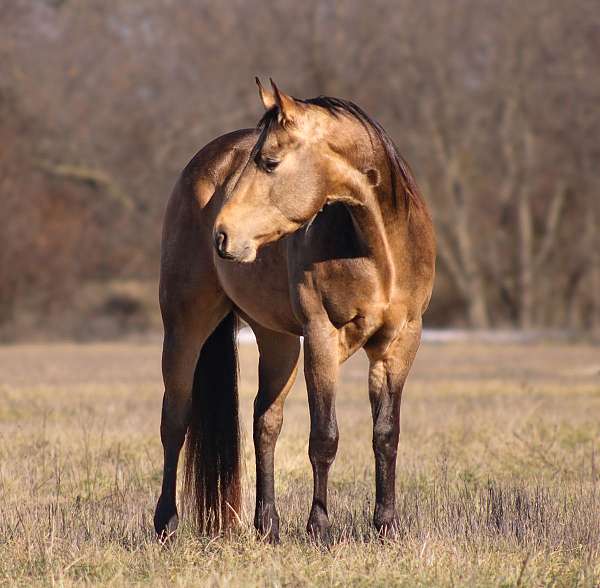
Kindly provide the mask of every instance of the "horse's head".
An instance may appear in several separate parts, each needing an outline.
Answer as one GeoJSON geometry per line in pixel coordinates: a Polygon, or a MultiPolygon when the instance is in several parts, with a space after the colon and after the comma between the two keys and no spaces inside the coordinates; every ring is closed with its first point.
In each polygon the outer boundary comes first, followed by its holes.
{"type": "MultiPolygon", "coordinates": [[[[254,261],[258,248],[296,230],[313,218],[332,196],[347,170],[348,157],[332,145],[332,137],[337,135],[336,144],[341,144],[339,135],[344,133],[343,126],[325,109],[314,105],[307,101],[299,101],[283,93],[271,82],[274,91],[265,90],[257,79],[261,99],[267,111],[260,124],[260,135],[247,163],[216,220],[214,233],[215,247],[221,257],[243,262],[254,261]]],[[[349,137],[346,143],[351,144],[349,137]]]]}

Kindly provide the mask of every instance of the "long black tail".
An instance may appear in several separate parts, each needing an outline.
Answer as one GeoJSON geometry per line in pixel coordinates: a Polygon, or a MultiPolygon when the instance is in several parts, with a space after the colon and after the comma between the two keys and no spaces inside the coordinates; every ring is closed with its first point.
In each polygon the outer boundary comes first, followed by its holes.
{"type": "Polygon", "coordinates": [[[238,368],[236,338],[238,319],[232,311],[219,325],[203,346],[195,370],[192,399],[192,415],[187,434],[184,487],[186,502],[195,515],[200,532],[211,533],[227,530],[238,520],[241,504],[240,457],[240,438],[238,408],[238,368]]]}

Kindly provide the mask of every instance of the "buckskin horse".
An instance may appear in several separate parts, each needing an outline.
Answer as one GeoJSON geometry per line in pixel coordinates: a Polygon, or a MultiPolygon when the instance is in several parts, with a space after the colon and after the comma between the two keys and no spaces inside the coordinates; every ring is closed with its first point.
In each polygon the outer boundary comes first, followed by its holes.
{"type": "Polygon", "coordinates": [[[300,100],[285,94],[271,81],[272,91],[264,88],[256,79],[266,112],[255,129],[240,130],[217,138],[202,149],[181,173],[166,208],[161,251],[160,302],[164,326],[162,366],[165,388],[160,432],[165,455],[162,488],[154,519],[156,533],[163,538],[173,533],[179,522],[176,504],[176,477],[180,451],[186,443],[184,490],[200,529],[209,534],[232,527],[241,509],[240,438],[238,419],[236,333],[239,316],[254,330],[259,351],[259,388],[254,404],[253,435],[256,459],[256,495],[255,526],[269,541],[279,541],[279,519],[274,496],[274,449],[282,425],[284,401],[294,381],[303,337],[305,374],[310,415],[309,455],[314,477],[314,491],[307,529],[314,539],[328,541],[330,525],[327,504],[328,473],[339,445],[335,408],[336,381],[340,364],[362,347],[369,358],[369,396],[372,409],[376,481],[375,528],[382,534],[392,533],[396,526],[395,479],[402,388],[420,343],[422,316],[430,300],[434,278],[435,242],[431,219],[407,164],[384,129],[353,102],[328,97],[300,100]]]}

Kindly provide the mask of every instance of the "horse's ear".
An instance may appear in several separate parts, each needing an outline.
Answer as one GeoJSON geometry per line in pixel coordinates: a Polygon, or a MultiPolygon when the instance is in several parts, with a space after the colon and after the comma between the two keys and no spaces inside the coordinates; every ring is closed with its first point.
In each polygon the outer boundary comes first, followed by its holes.
{"type": "Polygon", "coordinates": [[[280,91],[271,78],[270,77],[270,82],[273,89],[275,99],[280,111],[280,121],[283,125],[287,122],[293,122],[298,109],[298,105],[294,99],[294,98],[280,91]]]}
{"type": "Polygon", "coordinates": [[[277,104],[274,93],[267,90],[263,87],[258,77],[254,77],[259,90],[259,95],[265,109],[269,110],[277,104]]]}

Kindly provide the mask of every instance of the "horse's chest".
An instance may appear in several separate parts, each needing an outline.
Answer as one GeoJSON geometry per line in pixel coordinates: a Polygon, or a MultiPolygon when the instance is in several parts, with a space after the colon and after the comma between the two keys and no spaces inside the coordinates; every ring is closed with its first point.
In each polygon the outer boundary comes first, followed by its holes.
{"type": "Polygon", "coordinates": [[[300,321],[304,323],[319,319],[325,313],[330,323],[339,329],[352,322],[359,322],[369,329],[372,322],[377,320],[386,297],[382,285],[381,271],[357,234],[350,213],[346,207],[338,204],[328,206],[318,215],[309,229],[297,232],[289,242],[288,257],[292,290],[292,303],[300,321]]]}
{"type": "Polygon", "coordinates": [[[317,277],[317,288],[324,307],[333,325],[340,327],[360,316],[365,317],[379,312],[383,301],[383,294],[378,274],[373,264],[368,259],[355,259],[336,264],[317,277]]]}
{"type": "Polygon", "coordinates": [[[293,303],[302,322],[308,322],[327,317],[328,321],[342,333],[342,339],[347,341],[348,348],[360,347],[369,336],[380,326],[387,303],[376,267],[367,257],[341,260],[330,260],[312,266],[311,270],[302,274],[296,285],[293,303]]]}

